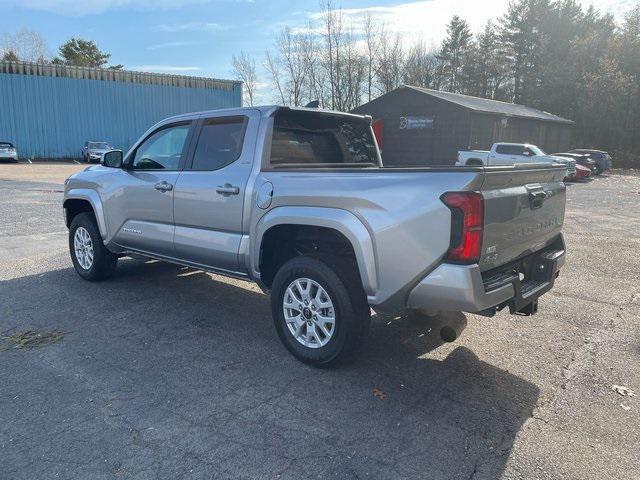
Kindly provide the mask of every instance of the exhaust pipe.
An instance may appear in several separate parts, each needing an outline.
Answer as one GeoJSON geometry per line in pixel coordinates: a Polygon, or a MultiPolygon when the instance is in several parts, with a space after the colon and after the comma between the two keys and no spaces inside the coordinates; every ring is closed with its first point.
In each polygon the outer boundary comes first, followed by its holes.
{"type": "Polygon", "coordinates": [[[445,325],[440,329],[440,333],[441,339],[445,342],[450,343],[455,341],[459,337],[461,333],[461,329],[457,329],[450,325],[445,325]]]}

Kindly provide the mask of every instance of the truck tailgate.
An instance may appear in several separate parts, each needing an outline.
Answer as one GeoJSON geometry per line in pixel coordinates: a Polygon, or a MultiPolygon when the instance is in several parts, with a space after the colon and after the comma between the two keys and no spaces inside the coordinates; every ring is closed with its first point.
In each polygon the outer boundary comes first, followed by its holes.
{"type": "Polygon", "coordinates": [[[490,167],[485,169],[485,176],[481,189],[484,199],[484,227],[482,245],[482,252],[479,264],[482,271],[490,270],[543,248],[560,234],[564,219],[566,188],[563,182],[567,167],[554,165],[531,167],[523,166],[519,168],[506,170],[490,167]]]}

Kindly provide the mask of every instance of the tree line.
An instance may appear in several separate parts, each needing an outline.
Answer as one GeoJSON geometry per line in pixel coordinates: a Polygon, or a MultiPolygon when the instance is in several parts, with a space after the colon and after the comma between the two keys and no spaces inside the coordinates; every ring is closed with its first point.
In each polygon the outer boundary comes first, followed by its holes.
{"type": "MultiPolygon", "coordinates": [[[[488,22],[480,32],[473,32],[465,19],[455,15],[448,24],[446,36],[439,45],[430,48],[425,42],[409,43],[399,34],[390,32],[385,24],[368,15],[352,21],[328,0],[319,19],[303,28],[284,27],[275,40],[273,47],[265,53],[264,67],[278,104],[299,106],[318,99],[325,108],[346,111],[405,84],[523,104],[575,120],[574,141],[576,146],[605,149],[614,154],[618,165],[639,166],[640,137],[637,133],[640,126],[640,1],[618,24],[611,14],[602,13],[592,7],[584,8],[575,0],[512,0],[505,14],[488,22]]],[[[259,83],[255,59],[242,52],[232,58],[234,72],[245,84],[246,103],[254,104],[259,83]]]]}
{"type": "Polygon", "coordinates": [[[49,57],[46,42],[38,32],[24,28],[12,34],[6,33],[0,39],[0,61],[20,61],[47,64],[116,69],[122,69],[123,65],[115,65],[107,66],[111,54],[100,49],[94,41],[73,37],[58,47],[58,54],[53,57],[49,57]]]}

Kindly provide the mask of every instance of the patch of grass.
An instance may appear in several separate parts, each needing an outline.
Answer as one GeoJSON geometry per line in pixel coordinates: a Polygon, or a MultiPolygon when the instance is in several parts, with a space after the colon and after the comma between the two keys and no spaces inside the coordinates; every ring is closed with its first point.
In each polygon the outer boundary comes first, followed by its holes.
{"type": "Polygon", "coordinates": [[[44,347],[57,342],[63,338],[63,333],[57,330],[49,331],[43,331],[27,330],[25,331],[19,331],[7,336],[0,336],[0,352],[5,351],[19,349],[31,349],[44,347]]]}

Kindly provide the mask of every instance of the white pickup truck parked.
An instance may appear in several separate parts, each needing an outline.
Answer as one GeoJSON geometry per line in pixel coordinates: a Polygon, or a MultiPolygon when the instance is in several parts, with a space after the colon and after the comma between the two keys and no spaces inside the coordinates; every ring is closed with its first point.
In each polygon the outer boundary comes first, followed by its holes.
{"type": "Polygon", "coordinates": [[[567,166],[568,178],[575,176],[576,166],[576,161],[565,158],[552,156],[547,154],[537,146],[529,144],[513,143],[494,143],[490,151],[477,150],[463,151],[458,151],[458,157],[457,166],[486,166],[509,165],[540,163],[550,163],[563,164],[567,166]]]}

